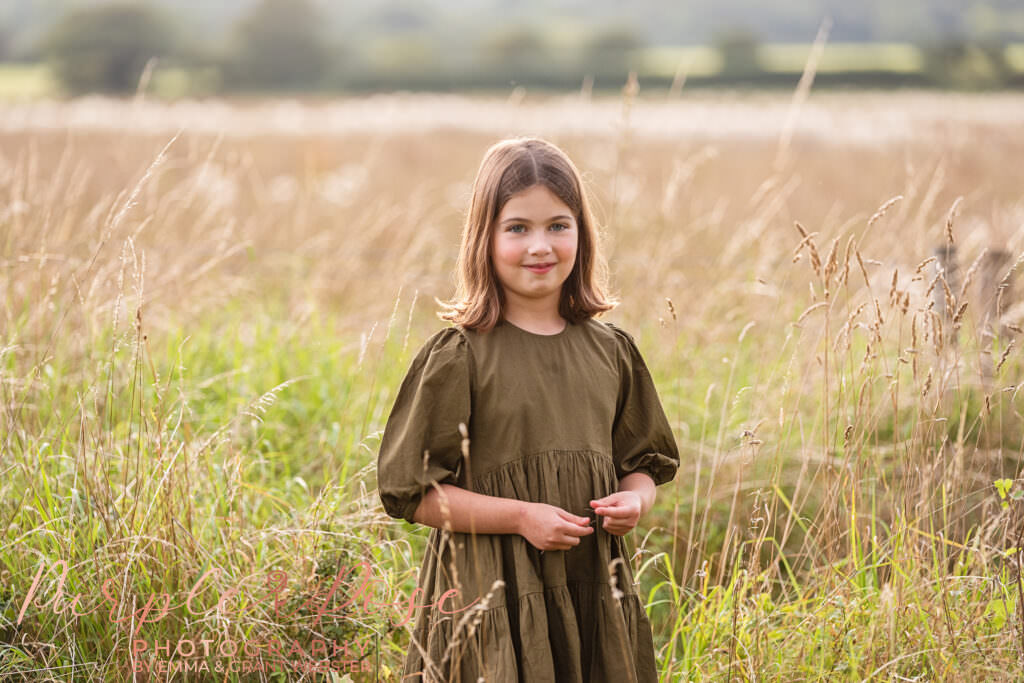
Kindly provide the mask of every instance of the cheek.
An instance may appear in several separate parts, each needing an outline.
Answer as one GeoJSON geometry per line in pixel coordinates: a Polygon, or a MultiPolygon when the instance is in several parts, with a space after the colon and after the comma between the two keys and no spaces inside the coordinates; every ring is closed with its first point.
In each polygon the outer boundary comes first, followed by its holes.
{"type": "Polygon", "coordinates": [[[492,252],[492,258],[497,268],[506,267],[513,255],[508,242],[500,239],[496,239],[493,245],[492,252]]]}
{"type": "Polygon", "coordinates": [[[569,260],[573,260],[578,250],[578,239],[568,239],[559,243],[556,248],[563,259],[569,260]]]}

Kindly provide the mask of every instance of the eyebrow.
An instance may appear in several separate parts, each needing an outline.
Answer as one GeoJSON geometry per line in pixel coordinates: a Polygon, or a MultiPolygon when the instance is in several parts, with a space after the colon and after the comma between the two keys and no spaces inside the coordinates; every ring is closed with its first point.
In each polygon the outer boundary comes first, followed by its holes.
{"type": "MultiPolygon", "coordinates": [[[[511,217],[501,221],[501,224],[504,224],[512,222],[531,223],[528,219],[516,217],[511,217]]],[[[559,215],[548,219],[549,221],[558,220],[573,220],[572,216],[563,215],[559,215]]]]}

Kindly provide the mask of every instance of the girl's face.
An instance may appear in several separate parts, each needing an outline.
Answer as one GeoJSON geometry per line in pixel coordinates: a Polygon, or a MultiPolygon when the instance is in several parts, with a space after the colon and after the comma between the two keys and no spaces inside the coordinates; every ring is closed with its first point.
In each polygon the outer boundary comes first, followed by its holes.
{"type": "Polygon", "coordinates": [[[492,242],[492,258],[498,278],[504,290],[507,305],[517,307],[525,304],[531,309],[549,303],[557,310],[561,288],[573,269],[578,249],[578,225],[571,209],[545,186],[538,184],[512,196],[500,211],[494,228],[495,232],[492,242]]]}

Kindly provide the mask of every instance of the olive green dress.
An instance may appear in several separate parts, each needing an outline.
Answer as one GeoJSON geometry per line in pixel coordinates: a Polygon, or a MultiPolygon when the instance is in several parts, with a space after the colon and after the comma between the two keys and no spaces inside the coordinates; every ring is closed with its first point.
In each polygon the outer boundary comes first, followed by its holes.
{"type": "MultiPolygon", "coordinates": [[[[553,335],[532,334],[505,321],[486,334],[451,326],[433,335],[418,352],[400,388],[382,438],[378,462],[379,496],[388,515],[410,521],[431,482],[454,484],[485,495],[549,504],[594,519],[589,501],[618,491],[618,480],[633,471],[646,473],[659,485],[673,480],[679,463],[678,449],[651,377],[631,335],[608,323],[591,318],[553,335]],[[469,459],[464,458],[460,422],[467,427],[469,459]]],[[[430,533],[420,574],[418,605],[436,604],[418,611],[402,680],[510,683],[653,683],[658,680],[651,627],[635,588],[623,538],[606,532],[597,518],[594,531],[571,549],[541,552],[520,535],[452,533],[436,529],[430,533]]]]}

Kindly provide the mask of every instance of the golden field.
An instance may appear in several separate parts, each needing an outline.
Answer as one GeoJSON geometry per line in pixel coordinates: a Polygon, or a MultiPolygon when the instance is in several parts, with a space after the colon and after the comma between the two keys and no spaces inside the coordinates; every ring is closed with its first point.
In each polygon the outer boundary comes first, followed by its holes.
{"type": "Polygon", "coordinates": [[[375,635],[373,664],[383,681],[399,666],[408,635],[393,614],[349,607],[317,621],[318,580],[367,559],[387,593],[410,592],[425,533],[385,517],[374,492],[375,445],[414,349],[440,326],[433,299],[450,297],[461,225],[477,165],[488,145],[506,135],[541,135],[564,147],[583,173],[596,204],[619,306],[608,317],[634,333],[651,368],[684,457],[676,482],[659,488],[657,505],[630,538],[636,575],[648,603],[664,680],[1018,680],[1024,645],[1021,557],[1022,366],[1024,203],[1020,192],[1024,95],[715,93],[540,97],[518,89],[501,98],[397,94],[338,100],[162,102],[100,99],[11,103],[0,106],[0,333],[0,674],[27,680],[127,680],[133,667],[132,640],[202,632],[229,638],[375,635]],[[83,616],[58,610],[57,569],[43,571],[36,599],[21,611],[37,571],[64,560],[69,568],[64,591],[97,608],[83,616]],[[211,568],[219,569],[195,609],[140,610],[152,595],[182,596],[211,568]],[[267,571],[287,576],[286,614],[267,603],[267,571]],[[116,599],[104,600],[100,586],[116,577],[116,599]],[[943,255],[955,247],[956,271],[943,255]]]}

